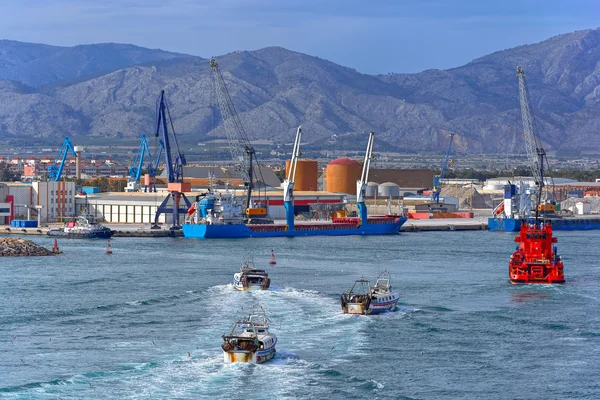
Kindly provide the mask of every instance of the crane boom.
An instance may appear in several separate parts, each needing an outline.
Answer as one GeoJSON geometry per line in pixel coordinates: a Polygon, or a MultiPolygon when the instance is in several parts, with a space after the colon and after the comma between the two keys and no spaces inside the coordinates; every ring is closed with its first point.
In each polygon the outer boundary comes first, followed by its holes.
{"type": "Polygon", "coordinates": [[[537,221],[538,215],[538,209],[541,202],[541,198],[544,185],[544,161],[546,157],[546,153],[536,133],[535,126],[535,121],[531,109],[531,104],[524,71],[519,65],[516,72],[519,84],[519,93],[520,105],[526,149],[531,171],[535,181],[536,189],[536,194],[535,215],[537,221]]]}
{"type": "Polygon", "coordinates": [[[374,132],[370,132],[366,151],[360,180],[357,181],[357,203],[365,201],[366,195],[366,190],[370,165],[372,157],[373,144],[374,140],[374,132]]]}
{"type": "Polygon", "coordinates": [[[448,167],[449,161],[449,157],[451,150],[452,143],[453,141],[454,133],[451,132],[449,142],[445,156],[439,176],[434,176],[433,188],[432,193],[432,201],[438,204],[439,200],[439,196],[441,191],[441,183],[444,177],[448,167]]]}
{"type": "Polygon", "coordinates": [[[367,224],[368,222],[367,210],[365,202],[366,196],[366,190],[368,177],[372,155],[373,146],[374,138],[374,132],[370,132],[364,160],[363,167],[361,175],[361,179],[356,181],[357,193],[357,207],[359,211],[359,215],[361,220],[361,224],[367,224]]]}
{"type": "Polygon", "coordinates": [[[55,163],[48,168],[48,174],[49,180],[57,182],[60,181],[66,160],[69,150],[71,151],[74,156],[77,156],[73,145],[70,139],[65,137],[60,151],[55,160],[55,163]]]}
{"type": "Polygon", "coordinates": [[[297,164],[300,154],[299,149],[301,140],[302,132],[302,126],[298,127],[295,140],[291,159],[287,177],[283,182],[284,196],[284,201],[293,201],[293,190],[295,182],[297,164]]]}
{"type": "Polygon", "coordinates": [[[129,169],[129,182],[139,182],[143,165],[144,159],[146,155],[151,159],[151,154],[148,145],[146,136],[142,134],[140,145],[135,159],[133,165],[129,169]]]}
{"type": "MultiPolygon", "coordinates": [[[[246,215],[249,211],[252,192],[254,185],[254,160],[256,162],[255,151],[246,133],[227,89],[224,79],[216,59],[211,59],[210,64],[214,76],[217,96],[229,147],[235,167],[241,174],[244,184],[247,188],[246,201],[246,215]]],[[[253,213],[266,214],[266,209],[256,209],[253,213]]]]}
{"type": "Polygon", "coordinates": [[[168,179],[168,183],[179,183],[183,182],[183,168],[187,163],[184,154],[180,151],[168,108],[165,98],[164,90],[162,90],[158,101],[157,124],[155,137],[159,137],[162,125],[162,138],[164,146],[168,179]],[[177,152],[175,162],[173,162],[167,120],[167,113],[171,127],[171,131],[177,148],[177,152]]]}
{"type": "MultiPolygon", "coordinates": [[[[244,160],[249,153],[248,150],[252,149],[249,139],[244,129],[228,91],[222,74],[216,59],[211,59],[210,64],[212,70],[215,78],[216,91],[229,146],[233,161],[240,167],[244,164],[244,160]]],[[[240,171],[246,183],[249,179],[249,173],[243,166],[240,171]]]]}

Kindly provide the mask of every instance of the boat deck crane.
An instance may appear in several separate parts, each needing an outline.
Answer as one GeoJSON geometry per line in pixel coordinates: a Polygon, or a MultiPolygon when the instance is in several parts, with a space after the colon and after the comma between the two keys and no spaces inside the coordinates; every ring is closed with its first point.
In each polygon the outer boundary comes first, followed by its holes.
{"type": "Polygon", "coordinates": [[[435,204],[439,203],[439,197],[441,190],[441,184],[449,165],[449,157],[453,140],[455,134],[451,132],[448,145],[447,150],[445,154],[444,162],[442,163],[442,167],[439,175],[434,176],[433,187],[431,195],[431,199],[435,204]]]}
{"type": "Polygon", "coordinates": [[[169,110],[166,102],[164,90],[163,89],[157,102],[157,124],[155,136],[158,138],[162,130],[162,140],[164,145],[164,149],[168,179],[168,188],[169,194],[163,201],[156,211],[154,221],[151,227],[153,229],[159,229],[158,220],[161,214],[166,214],[171,213],[173,217],[172,225],[169,229],[181,229],[179,222],[179,214],[185,215],[185,213],[192,204],[183,193],[191,191],[191,184],[183,182],[183,168],[187,163],[184,154],[180,151],[169,110]],[[168,127],[170,125],[177,152],[174,161],[171,152],[170,137],[168,127]],[[185,208],[179,208],[179,204],[182,197],[187,207],[185,208]],[[172,205],[168,206],[169,200],[172,200],[172,205]]]}
{"type": "Polygon", "coordinates": [[[75,149],[70,139],[65,137],[60,151],[55,160],[54,164],[48,167],[48,177],[50,181],[54,181],[56,182],[60,181],[66,160],[69,150],[72,152],[73,156],[77,157],[75,149]]]}
{"type": "Polygon", "coordinates": [[[284,206],[286,214],[286,223],[288,227],[288,230],[294,230],[294,214],[293,191],[296,176],[297,164],[300,154],[299,148],[300,146],[302,131],[301,127],[298,127],[294,144],[290,165],[287,176],[283,183],[284,201],[284,206]]]}
{"type": "Polygon", "coordinates": [[[370,132],[367,147],[363,164],[362,174],[360,180],[357,180],[356,186],[357,188],[357,206],[359,210],[359,215],[361,220],[361,224],[366,224],[368,219],[366,206],[365,202],[366,196],[366,191],[370,166],[371,161],[372,157],[372,153],[374,138],[374,132],[370,132]]]}

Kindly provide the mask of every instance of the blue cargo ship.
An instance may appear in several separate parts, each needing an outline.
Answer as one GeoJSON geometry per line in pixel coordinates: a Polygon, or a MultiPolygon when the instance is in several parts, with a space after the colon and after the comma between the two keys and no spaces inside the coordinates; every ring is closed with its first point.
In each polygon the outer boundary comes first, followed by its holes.
{"type": "Polygon", "coordinates": [[[357,206],[361,216],[353,218],[334,218],[330,221],[320,221],[296,223],[294,219],[293,189],[301,135],[301,128],[298,128],[288,175],[283,184],[284,205],[286,212],[286,224],[276,224],[266,219],[261,220],[262,223],[250,223],[254,220],[248,217],[251,213],[247,209],[242,213],[242,201],[229,192],[217,193],[211,191],[197,197],[195,203],[190,207],[186,221],[182,226],[184,236],[188,238],[230,238],[320,236],[373,235],[398,234],[403,224],[407,221],[407,217],[402,215],[389,215],[373,217],[368,217],[365,201],[366,193],[366,185],[372,152],[374,133],[370,133],[361,179],[357,183],[357,206]]]}

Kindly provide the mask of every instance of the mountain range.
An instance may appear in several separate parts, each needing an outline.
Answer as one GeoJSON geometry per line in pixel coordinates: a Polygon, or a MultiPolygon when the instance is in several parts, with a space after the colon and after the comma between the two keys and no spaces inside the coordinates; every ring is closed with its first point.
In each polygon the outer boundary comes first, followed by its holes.
{"type": "MultiPolygon", "coordinates": [[[[228,89],[246,131],[252,140],[268,139],[280,144],[292,142],[297,125],[303,125],[303,141],[320,148],[364,148],[364,133],[375,130],[380,152],[386,145],[397,151],[439,151],[446,148],[450,132],[456,133],[454,146],[458,152],[485,153],[525,152],[515,71],[518,65],[525,70],[538,133],[547,151],[597,149],[600,130],[600,28],[555,36],[542,42],[500,51],[474,60],[461,67],[445,70],[429,70],[413,74],[367,75],[323,59],[276,47],[230,53],[217,58],[228,89]]],[[[161,90],[165,90],[175,129],[179,137],[192,143],[225,137],[209,60],[189,55],[114,43],[64,47],[0,40],[0,144],[21,144],[31,140],[59,145],[65,135],[78,142],[94,139],[115,145],[123,138],[138,138],[142,134],[151,135],[155,129],[156,100],[161,90]]]]}

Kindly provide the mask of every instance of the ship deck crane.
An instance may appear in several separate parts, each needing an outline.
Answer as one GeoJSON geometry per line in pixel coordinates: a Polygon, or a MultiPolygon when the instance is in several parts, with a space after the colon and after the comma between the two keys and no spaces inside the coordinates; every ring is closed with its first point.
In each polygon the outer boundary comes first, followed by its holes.
{"type": "Polygon", "coordinates": [[[60,151],[55,160],[54,164],[48,167],[48,176],[49,180],[57,182],[60,181],[66,160],[69,150],[71,151],[74,156],[77,156],[75,149],[70,139],[65,137],[60,151]]]}
{"type": "Polygon", "coordinates": [[[449,157],[454,136],[454,133],[451,132],[448,145],[443,164],[439,175],[434,176],[433,187],[431,197],[432,202],[439,203],[439,197],[441,190],[441,184],[449,165],[449,157]]]}
{"type": "Polygon", "coordinates": [[[356,183],[357,191],[357,206],[359,210],[359,214],[361,221],[362,226],[367,223],[367,210],[365,202],[366,196],[366,191],[371,160],[372,158],[372,153],[374,138],[374,132],[370,132],[366,151],[365,155],[361,177],[356,183]]]}
{"type": "Polygon", "coordinates": [[[169,110],[167,103],[166,103],[164,90],[163,89],[157,103],[157,124],[155,136],[158,138],[162,130],[162,140],[164,145],[164,149],[168,179],[168,189],[169,193],[158,208],[155,214],[154,222],[151,227],[153,229],[159,229],[158,220],[160,215],[164,213],[171,213],[173,217],[171,229],[181,229],[179,222],[179,214],[183,215],[192,204],[183,193],[191,191],[191,184],[183,182],[183,168],[187,163],[184,154],[180,151],[169,110]],[[171,148],[169,130],[170,125],[177,152],[174,161],[171,152],[171,148]],[[179,208],[179,204],[182,197],[185,202],[187,208],[179,208]],[[169,200],[172,200],[172,206],[168,206],[169,200]]]}
{"type": "MultiPolygon", "coordinates": [[[[255,151],[244,129],[228,91],[222,74],[216,59],[211,59],[210,64],[214,76],[217,96],[229,147],[234,163],[237,163],[236,167],[240,172],[246,188],[245,214],[247,218],[267,218],[266,200],[263,207],[252,207],[251,200],[252,193],[254,186],[254,163],[258,164],[256,157],[255,151]]],[[[257,168],[257,172],[261,174],[260,168],[257,168]]]]}
{"type": "Polygon", "coordinates": [[[298,160],[300,155],[299,149],[301,140],[302,132],[301,127],[298,127],[295,140],[290,164],[287,176],[283,183],[284,201],[284,206],[286,214],[286,223],[288,227],[288,230],[294,230],[294,214],[293,191],[295,180],[298,160]]]}
{"type": "Polygon", "coordinates": [[[535,130],[535,121],[531,109],[531,104],[527,87],[524,70],[519,66],[516,72],[519,84],[519,93],[520,105],[526,149],[531,171],[534,178],[536,188],[535,209],[535,219],[537,224],[538,218],[538,213],[543,189],[545,184],[544,179],[544,162],[547,162],[546,153],[535,130]]]}

